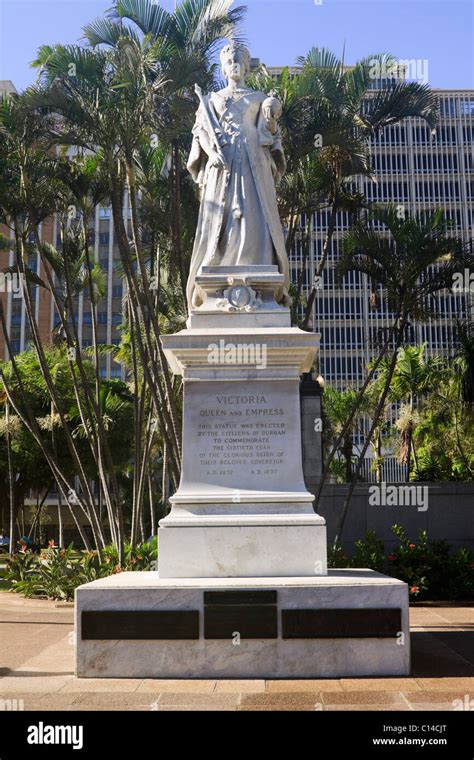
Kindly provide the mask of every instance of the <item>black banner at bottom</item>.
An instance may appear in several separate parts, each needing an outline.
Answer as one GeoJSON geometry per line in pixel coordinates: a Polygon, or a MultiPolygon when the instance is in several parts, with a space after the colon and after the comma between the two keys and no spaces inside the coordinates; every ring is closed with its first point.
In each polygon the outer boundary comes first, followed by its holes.
{"type": "Polygon", "coordinates": [[[470,760],[474,757],[474,713],[468,710],[456,712],[422,712],[278,711],[227,712],[223,711],[166,711],[158,709],[141,712],[133,711],[66,711],[46,712],[0,711],[0,760],[15,760],[32,757],[92,758],[103,752],[107,757],[126,758],[162,751],[204,751],[207,756],[220,758],[228,752],[235,757],[238,752],[263,751],[266,758],[274,754],[279,757],[291,747],[291,753],[310,750],[315,755],[330,751],[341,757],[341,752],[360,753],[362,757],[451,758],[470,760]]]}

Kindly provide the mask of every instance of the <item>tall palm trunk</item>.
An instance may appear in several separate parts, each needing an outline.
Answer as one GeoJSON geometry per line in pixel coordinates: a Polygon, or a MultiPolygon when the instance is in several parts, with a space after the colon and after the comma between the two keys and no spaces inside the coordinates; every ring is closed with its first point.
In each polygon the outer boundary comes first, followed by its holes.
{"type": "MultiPolygon", "coordinates": [[[[139,507],[138,508],[139,521],[143,533],[144,528],[144,503],[146,480],[149,469],[149,463],[152,445],[154,428],[152,418],[151,409],[149,409],[144,438],[143,453],[140,464],[137,497],[139,507]]],[[[144,405],[144,401],[142,402],[142,409],[144,405]]]]}
{"type": "Polygon", "coordinates": [[[34,314],[29,281],[25,273],[26,269],[25,254],[25,242],[23,236],[16,227],[15,233],[18,247],[17,265],[24,285],[23,292],[25,307],[29,322],[32,337],[39,363],[41,372],[51,399],[60,418],[67,446],[70,454],[84,494],[86,494],[90,512],[98,538],[103,541],[103,535],[96,512],[94,499],[87,476],[70,430],[69,425],[56,392],[55,384],[52,378],[46,359],[34,314]]]}
{"type": "MultiPolygon", "coordinates": [[[[83,365],[79,344],[79,338],[74,310],[73,292],[68,263],[66,259],[64,269],[67,310],[71,316],[72,336],[69,327],[67,316],[55,294],[54,284],[49,268],[45,265],[45,271],[68,342],[69,347],[74,349],[74,359],[67,359],[76,400],[84,431],[91,448],[91,452],[97,465],[100,484],[106,504],[112,540],[118,551],[119,565],[124,563],[123,517],[113,461],[108,444],[107,436],[103,423],[100,401],[100,379],[96,391],[97,395],[95,399],[89,387],[89,381],[83,365]],[[111,477],[113,494],[111,493],[106,470],[106,460],[111,477]],[[79,371],[81,381],[76,377],[75,364],[79,371]]],[[[39,250],[42,250],[37,227],[35,233],[39,250]]],[[[89,285],[92,305],[92,281],[90,273],[89,285]]],[[[96,365],[96,383],[100,368],[96,365]]],[[[98,362],[97,343],[96,345],[96,359],[98,362]]],[[[88,247],[86,238],[84,247],[88,247]]]]}
{"type": "Polygon", "coordinates": [[[57,500],[58,522],[58,544],[59,548],[64,548],[64,532],[63,525],[62,504],[61,497],[58,491],[57,500]]]}
{"type": "Polygon", "coordinates": [[[150,524],[151,522],[151,535],[155,536],[157,531],[156,520],[156,515],[154,503],[153,484],[151,474],[151,466],[149,461],[147,471],[148,495],[149,497],[150,524]]]}
{"type": "Polygon", "coordinates": [[[296,293],[291,306],[291,323],[295,325],[298,321],[298,310],[305,272],[306,272],[307,264],[312,243],[311,234],[311,228],[312,220],[310,215],[309,217],[304,234],[302,237],[302,258],[300,267],[298,272],[296,286],[296,293]]]}
{"type": "Polygon", "coordinates": [[[171,179],[171,212],[170,216],[172,251],[173,249],[173,258],[177,263],[179,276],[184,304],[187,304],[186,291],[186,276],[183,258],[181,223],[181,189],[180,184],[181,160],[178,140],[173,140],[172,145],[172,165],[170,177],[171,179]]]}
{"type": "MultiPolygon", "coordinates": [[[[58,528],[59,534],[58,544],[60,548],[63,548],[64,541],[63,532],[63,524],[61,508],[61,490],[58,482],[56,480],[57,498],[58,528]]],[[[56,440],[54,432],[54,406],[52,401],[50,407],[51,426],[51,430],[52,446],[53,454],[57,459],[57,449],[56,440]]]]}
{"type": "Polygon", "coordinates": [[[168,501],[169,493],[169,463],[168,448],[166,443],[164,443],[162,449],[162,497],[163,507],[167,510],[168,501]]]}
{"type": "Polygon", "coordinates": [[[317,512],[323,488],[329,474],[331,465],[334,458],[345,437],[352,426],[356,415],[361,406],[364,399],[365,393],[376,372],[387,352],[394,335],[398,318],[398,314],[389,331],[387,338],[369,372],[363,384],[353,405],[346,421],[327,459],[320,482],[316,491],[313,510],[317,512]]]}
{"type": "Polygon", "coordinates": [[[356,469],[352,477],[348,492],[345,498],[340,519],[334,540],[334,546],[338,545],[342,534],[349,505],[365,459],[365,455],[369,447],[385,406],[396,367],[398,351],[402,341],[407,319],[406,317],[402,317],[396,332],[396,341],[389,368],[381,396],[375,411],[371,427],[358,459],[356,469]]]}
{"type": "MultiPolygon", "coordinates": [[[[159,362],[157,368],[162,376],[166,391],[166,398],[173,434],[176,440],[176,446],[179,459],[181,458],[180,440],[181,436],[175,399],[173,391],[169,367],[161,345],[160,334],[161,334],[149,286],[147,273],[141,253],[137,201],[137,196],[134,167],[130,163],[127,167],[127,180],[131,210],[132,224],[132,238],[141,277],[141,291],[137,287],[137,292],[142,296],[144,304],[143,314],[149,319],[154,332],[155,346],[148,346],[150,358],[153,362],[156,348],[159,362]]],[[[146,329],[145,336],[150,335],[146,329]]]]}
{"type": "MultiPolygon", "coordinates": [[[[94,287],[92,271],[92,263],[90,257],[88,239],[88,219],[85,208],[82,208],[82,220],[84,240],[84,250],[90,295],[91,319],[95,372],[95,408],[97,420],[98,457],[105,460],[111,483],[113,498],[115,509],[111,507],[115,515],[116,544],[119,556],[119,562],[122,566],[125,560],[123,514],[119,487],[113,460],[109,445],[107,434],[103,422],[101,403],[101,383],[97,331],[97,305],[93,297],[94,287]]],[[[103,485],[107,478],[102,478],[101,481],[103,485]]],[[[106,481],[106,490],[108,496],[108,485],[106,481]]]]}
{"type": "MultiPolygon", "coordinates": [[[[321,277],[325,267],[331,246],[336,225],[338,209],[338,205],[335,200],[332,205],[328,228],[323,246],[321,258],[316,269],[315,279],[321,277]]],[[[307,329],[311,315],[318,288],[317,284],[313,286],[309,296],[302,325],[302,329],[307,329]]]]}
{"type": "MultiPolygon", "coordinates": [[[[147,330],[145,328],[143,337],[141,329],[136,331],[137,343],[142,369],[153,399],[156,414],[159,421],[162,433],[166,438],[174,453],[172,465],[175,480],[179,481],[180,446],[179,442],[174,434],[174,428],[168,407],[168,400],[161,382],[161,377],[158,367],[154,364],[152,376],[149,364],[149,357],[153,355],[153,347],[147,330]]],[[[115,229],[128,289],[129,296],[134,319],[136,324],[141,324],[140,316],[145,309],[140,300],[139,290],[130,255],[128,239],[122,216],[122,192],[118,181],[114,179],[111,197],[115,229]]]]}
{"type": "Polygon", "coordinates": [[[11,446],[10,419],[10,404],[7,397],[5,406],[6,437],[8,468],[9,490],[10,514],[9,553],[11,558],[13,556],[16,543],[15,519],[16,515],[15,502],[14,476],[13,469],[11,446]]]}
{"type": "Polygon", "coordinates": [[[133,486],[131,533],[130,541],[132,546],[137,545],[140,509],[141,505],[139,488],[140,472],[142,461],[143,400],[144,383],[140,383],[136,344],[136,331],[140,329],[140,325],[135,324],[132,310],[130,304],[130,299],[128,299],[128,316],[130,328],[130,340],[133,378],[135,384],[133,397],[134,411],[134,453],[133,486]]]}

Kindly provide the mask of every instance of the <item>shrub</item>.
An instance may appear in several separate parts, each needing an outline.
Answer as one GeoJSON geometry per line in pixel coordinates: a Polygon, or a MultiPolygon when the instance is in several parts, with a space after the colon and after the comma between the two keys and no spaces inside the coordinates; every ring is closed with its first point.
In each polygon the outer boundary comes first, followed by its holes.
{"type": "Polygon", "coordinates": [[[352,566],[351,560],[344,552],[341,545],[337,544],[336,546],[332,545],[328,546],[328,553],[327,560],[328,568],[347,568],[352,566]]]}
{"type": "Polygon", "coordinates": [[[383,572],[385,564],[384,548],[384,544],[382,540],[377,539],[376,534],[374,530],[370,530],[365,533],[365,538],[355,542],[356,551],[352,559],[352,567],[369,568],[375,571],[383,572]]]}
{"type": "Polygon", "coordinates": [[[17,553],[8,563],[4,577],[11,585],[11,590],[22,594],[27,597],[40,597],[59,600],[73,600],[75,587],[124,570],[149,570],[155,568],[157,555],[157,544],[156,539],[133,548],[129,544],[125,548],[125,562],[123,567],[119,566],[117,550],[112,546],[106,547],[103,552],[103,563],[99,562],[97,552],[75,552],[72,545],[65,550],[51,545],[38,556],[29,551],[17,553]]]}
{"type": "Polygon", "coordinates": [[[411,541],[402,527],[395,524],[392,528],[400,543],[388,557],[390,574],[408,583],[411,598],[438,600],[443,599],[447,600],[468,599],[474,594],[474,554],[470,549],[463,547],[453,551],[446,540],[429,541],[425,531],[420,530],[417,544],[411,541]]]}
{"type": "Polygon", "coordinates": [[[375,531],[367,531],[364,538],[355,542],[355,554],[348,558],[340,545],[328,548],[328,568],[369,568],[376,571],[383,572],[408,583],[410,599],[453,600],[474,598],[474,553],[465,546],[454,551],[446,540],[429,540],[426,532],[420,529],[417,542],[412,541],[401,526],[393,525],[392,530],[400,544],[385,557],[383,541],[377,539],[375,531]]]}
{"type": "Polygon", "coordinates": [[[348,557],[344,552],[340,544],[328,547],[328,567],[333,568],[369,568],[379,572],[383,571],[385,562],[383,541],[377,539],[375,531],[371,530],[366,532],[364,539],[355,542],[356,551],[352,557],[348,557]]]}

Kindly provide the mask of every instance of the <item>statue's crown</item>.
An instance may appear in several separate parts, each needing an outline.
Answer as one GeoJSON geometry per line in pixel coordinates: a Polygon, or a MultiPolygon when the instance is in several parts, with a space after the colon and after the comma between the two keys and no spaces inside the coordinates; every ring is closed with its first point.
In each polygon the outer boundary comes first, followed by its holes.
{"type": "Polygon", "coordinates": [[[243,44],[235,40],[231,40],[225,45],[221,51],[220,55],[221,63],[225,56],[232,52],[241,52],[250,63],[251,55],[249,49],[243,44]]]}

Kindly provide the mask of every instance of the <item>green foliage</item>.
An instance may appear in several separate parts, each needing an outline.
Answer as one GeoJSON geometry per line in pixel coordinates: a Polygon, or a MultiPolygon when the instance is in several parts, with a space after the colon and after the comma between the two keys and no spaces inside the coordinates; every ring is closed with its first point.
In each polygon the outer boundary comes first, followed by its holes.
{"type": "Polygon", "coordinates": [[[374,530],[368,530],[363,540],[357,540],[355,543],[356,551],[352,558],[352,567],[368,568],[378,572],[382,572],[385,564],[384,549],[384,544],[382,540],[377,539],[376,534],[374,530]]]}
{"type": "Polygon", "coordinates": [[[394,525],[391,530],[399,540],[399,544],[387,558],[390,564],[390,574],[404,581],[408,584],[410,597],[415,599],[428,590],[428,580],[426,575],[428,567],[428,541],[426,531],[420,529],[418,544],[413,543],[407,536],[405,531],[400,525],[394,525]]]}
{"type": "MultiPolygon", "coordinates": [[[[359,396],[358,392],[351,387],[343,391],[327,386],[324,391],[323,413],[324,411],[323,439],[324,447],[332,448],[345,426],[347,421],[351,416],[352,410],[359,396]]],[[[351,477],[353,458],[353,436],[359,422],[359,415],[352,417],[351,423],[347,429],[336,452],[336,457],[331,461],[330,470],[339,482],[347,482],[351,477]]],[[[360,412],[366,408],[366,402],[362,401],[360,412]]]]}
{"type": "MultiPolygon", "coordinates": [[[[44,436],[44,441],[50,445],[53,431],[57,444],[57,459],[64,471],[70,474],[74,473],[74,465],[65,441],[64,433],[58,414],[52,412],[51,401],[41,369],[36,351],[31,349],[20,354],[15,358],[22,389],[9,361],[1,367],[23,413],[33,411],[44,436]]],[[[101,380],[100,409],[115,467],[119,468],[129,461],[133,431],[133,399],[126,384],[118,380],[101,380]]],[[[72,434],[77,443],[83,464],[92,477],[96,476],[96,465],[87,442],[85,428],[78,409],[65,346],[48,346],[43,349],[61,407],[69,423],[72,434]]],[[[15,425],[11,431],[14,471],[23,473],[31,468],[31,480],[28,485],[37,485],[34,478],[35,472],[41,476],[43,485],[49,481],[49,469],[38,446],[16,416],[12,416],[9,421],[15,425]]],[[[82,358],[85,373],[92,389],[94,384],[94,370],[92,361],[86,355],[82,358]]],[[[5,454],[0,448],[0,477],[7,478],[7,466],[5,454]]],[[[0,414],[0,435],[4,430],[4,415],[0,414]]],[[[83,385],[79,390],[82,403],[85,398],[85,390],[83,385]]],[[[90,429],[95,423],[93,418],[85,420],[90,429]]],[[[0,380],[0,392],[4,389],[0,380]]],[[[0,402],[0,412],[4,410],[0,402]]]]}
{"type": "Polygon", "coordinates": [[[368,276],[369,280],[383,290],[389,309],[396,314],[422,321],[437,315],[432,296],[451,287],[455,273],[473,264],[473,256],[467,252],[462,241],[449,235],[450,223],[442,209],[420,212],[411,217],[400,215],[398,207],[394,204],[375,204],[365,217],[356,222],[344,237],[343,254],[338,265],[339,276],[343,277],[348,271],[357,271],[368,276]]]}
{"type": "Polygon", "coordinates": [[[471,481],[474,476],[474,429],[472,409],[463,401],[461,389],[462,376],[458,375],[456,366],[450,366],[449,370],[425,401],[421,407],[419,423],[414,431],[414,443],[416,447],[418,463],[417,476],[419,480],[444,481],[471,481]]]}
{"type": "Polygon", "coordinates": [[[347,556],[340,543],[328,547],[328,567],[335,568],[368,568],[382,573],[385,564],[384,555],[384,548],[383,541],[377,539],[375,531],[370,530],[366,532],[364,539],[355,542],[355,552],[352,557],[347,556]]]}
{"type": "Polygon", "coordinates": [[[420,530],[417,544],[410,540],[402,526],[394,525],[392,529],[400,544],[388,556],[391,575],[405,581],[409,586],[410,598],[450,600],[471,598],[474,592],[474,553],[465,546],[453,551],[446,540],[429,541],[425,531],[420,530]]]}
{"type": "Polygon", "coordinates": [[[37,556],[30,551],[19,551],[10,559],[4,572],[3,576],[15,589],[16,585],[27,580],[32,570],[37,565],[37,556]]]}
{"type": "Polygon", "coordinates": [[[75,588],[85,583],[123,571],[145,571],[154,569],[157,558],[157,540],[155,536],[153,540],[132,548],[129,543],[125,548],[125,565],[120,567],[117,549],[111,545],[104,548],[104,561],[100,563],[96,552],[76,552],[71,544],[66,550],[51,546],[39,555],[34,554],[29,551],[19,552],[10,559],[3,577],[13,592],[22,594],[26,597],[37,597],[60,600],[73,600],[75,588]]]}
{"type": "Polygon", "coordinates": [[[122,569],[118,563],[118,553],[116,549],[113,545],[109,545],[104,551],[104,561],[101,567],[105,576],[114,573],[123,571],[148,570],[153,569],[153,564],[157,558],[157,539],[155,536],[151,542],[147,542],[132,548],[130,544],[125,544],[125,562],[122,569]]]}
{"type": "Polygon", "coordinates": [[[453,550],[446,540],[429,540],[426,532],[420,529],[417,543],[411,540],[402,526],[393,524],[392,530],[398,541],[398,545],[385,556],[383,540],[377,539],[374,529],[367,531],[364,538],[355,542],[355,552],[350,558],[346,555],[340,544],[328,547],[328,568],[369,568],[378,572],[383,572],[408,583],[410,600],[466,600],[474,598],[474,554],[469,548],[463,547],[453,550]]]}
{"type": "Polygon", "coordinates": [[[352,566],[351,559],[347,556],[343,550],[341,545],[339,544],[328,546],[328,555],[327,560],[328,568],[348,568],[352,566]]]}

